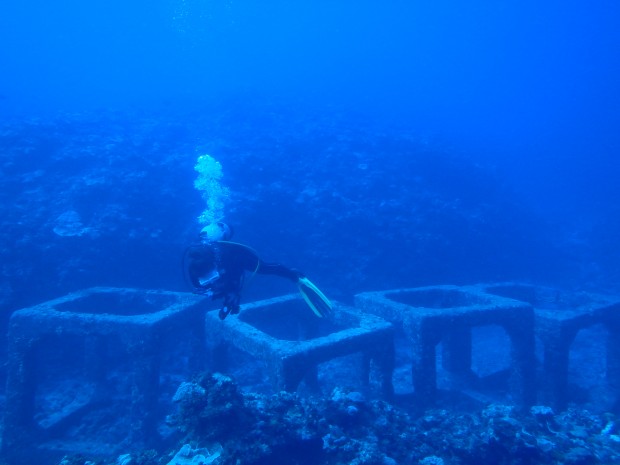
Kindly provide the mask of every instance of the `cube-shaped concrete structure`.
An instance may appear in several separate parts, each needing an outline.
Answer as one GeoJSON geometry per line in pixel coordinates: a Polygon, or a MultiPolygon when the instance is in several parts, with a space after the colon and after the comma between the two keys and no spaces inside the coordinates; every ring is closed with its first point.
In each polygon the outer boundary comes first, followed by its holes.
{"type": "Polygon", "coordinates": [[[384,320],[372,315],[363,314],[349,307],[334,302],[333,316],[326,318],[317,318],[306,305],[297,293],[246,304],[241,307],[240,315],[221,321],[215,312],[209,312],[206,317],[206,335],[210,344],[231,344],[266,364],[277,390],[294,391],[302,380],[313,386],[317,383],[317,368],[319,364],[349,354],[360,353],[364,355],[360,375],[367,382],[371,359],[378,368],[382,386],[382,393],[388,397],[393,394],[392,377],[394,353],[392,325],[384,320]]]}
{"type": "Polygon", "coordinates": [[[197,369],[203,358],[204,333],[203,322],[204,314],[199,305],[205,298],[191,294],[163,291],[99,287],[80,291],[28,308],[14,312],[10,319],[8,337],[8,357],[7,398],[2,448],[10,456],[25,450],[32,452],[40,443],[63,434],[62,429],[76,423],[80,413],[91,410],[93,405],[99,405],[110,392],[110,383],[119,383],[107,379],[107,375],[116,369],[114,362],[128,365],[128,378],[121,381],[128,384],[130,425],[126,434],[126,445],[147,445],[158,440],[156,419],[158,403],[160,364],[163,355],[161,345],[170,338],[187,342],[188,356],[197,369]],[[75,374],[63,375],[68,358],[80,360],[81,373],[76,396],[80,399],[45,416],[36,410],[35,399],[41,388],[41,373],[51,370],[60,374],[62,383],[75,374]],[[50,355],[61,349],[65,351],[55,358],[50,355]]]}
{"type": "Polygon", "coordinates": [[[536,334],[543,345],[544,352],[541,401],[550,404],[559,409],[566,408],[567,400],[570,349],[578,332],[594,325],[602,324],[608,332],[607,342],[606,373],[608,385],[616,390],[620,389],[620,297],[616,297],[584,292],[570,292],[548,287],[511,282],[479,285],[480,289],[487,293],[519,300],[532,305],[534,309],[536,334]]]}
{"type": "Polygon", "coordinates": [[[356,307],[362,311],[374,314],[386,319],[402,329],[411,344],[413,352],[412,374],[416,397],[423,403],[434,402],[437,390],[436,347],[441,341],[443,345],[443,367],[460,379],[465,380],[473,376],[471,368],[472,352],[471,329],[476,326],[497,325],[503,328],[511,341],[510,390],[514,401],[528,406],[535,400],[534,341],[534,320],[533,309],[529,304],[510,299],[487,294],[477,288],[446,285],[362,293],[355,296],[356,307]]]}

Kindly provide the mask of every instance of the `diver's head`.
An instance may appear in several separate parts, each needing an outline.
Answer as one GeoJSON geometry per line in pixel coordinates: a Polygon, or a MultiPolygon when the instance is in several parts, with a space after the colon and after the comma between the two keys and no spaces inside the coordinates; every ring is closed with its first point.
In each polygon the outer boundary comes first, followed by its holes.
{"type": "Polygon", "coordinates": [[[233,234],[232,228],[226,224],[222,222],[215,222],[217,223],[212,223],[206,226],[201,230],[200,235],[202,241],[205,242],[226,241],[231,239],[233,234]]]}

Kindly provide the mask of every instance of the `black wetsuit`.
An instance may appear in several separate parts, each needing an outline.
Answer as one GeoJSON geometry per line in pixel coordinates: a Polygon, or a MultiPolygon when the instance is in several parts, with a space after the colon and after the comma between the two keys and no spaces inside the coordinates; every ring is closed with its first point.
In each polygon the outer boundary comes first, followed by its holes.
{"type": "Polygon", "coordinates": [[[235,242],[221,241],[202,243],[189,247],[186,253],[185,260],[186,273],[195,293],[208,294],[213,300],[223,298],[224,302],[219,314],[220,318],[224,319],[230,313],[235,314],[239,312],[241,292],[244,280],[245,272],[274,275],[289,279],[295,283],[303,277],[302,273],[279,264],[263,262],[255,251],[249,247],[235,242]]]}

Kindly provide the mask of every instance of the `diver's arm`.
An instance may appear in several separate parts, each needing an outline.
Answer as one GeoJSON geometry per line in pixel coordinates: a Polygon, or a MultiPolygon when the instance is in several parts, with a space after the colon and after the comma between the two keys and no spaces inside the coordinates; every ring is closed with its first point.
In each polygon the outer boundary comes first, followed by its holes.
{"type": "Polygon", "coordinates": [[[269,263],[262,261],[256,252],[251,248],[242,244],[226,241],[218,241],[218,246],[221,247],[222,258],[225,263],[224,268],[237,269],[239,273],[238,287],[232,291],[225,294],[224,306],[218,315],[223,319],[230,313],[237,313],[239,309],[239,298],[241,287],[241,277],[244,271],[269,275],[273,275],[288,279],[297,284],[302,297],[316,315],[322,317],[329,315],[332,309],[332,304],[322,292],[300,272],[277,263],[269,263]]]}
{"type": "Polygon", "coordinates": [[[294,282],[296,282],[305,275],[296,270],[289,268],[277,263],[268,263],[261,260],[255,250],[250,247],[239,243],[224,241],[220,241],[219,244],[226,249],[235,262],[246,271],[260,274],[273,275],[288,279],[294,282]]]}

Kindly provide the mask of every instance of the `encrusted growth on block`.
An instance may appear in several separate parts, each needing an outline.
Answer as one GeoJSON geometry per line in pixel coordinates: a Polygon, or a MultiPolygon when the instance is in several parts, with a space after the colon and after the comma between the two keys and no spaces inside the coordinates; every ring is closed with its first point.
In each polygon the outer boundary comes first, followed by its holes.
{"type": "Polygon", "coordinates": [[[558,409],[566,408],[568,401],[568,382],[570,349],[579,331],[598,324],[603,325],[607,332],[606,362],[607,366],[606,374],[608,386],[616,390],[620,389],[620,299],[598,294],[582,292],[567,292],[552,288],[521,283],[498,283],[480,285],[481,289],[490,294],[508,297],[526,302],[534,307],[536,335],[543,344],[544,358],[542,367],[544,375],[541,380],[542,390],[541,401],[552,405],[558,409]]]}
{"type": "Polygon", "coordinates": [[[404,332],[411,344],[413,355],[412,375],[416,395],[421,402],[431,402],[435,399],[437,388],[436,357],[435,347],[442,341],[444,347],[443,366],[447,371],[464,381],[475,377],[471,369],[472,352],[471,329],[478,326],[497,325],[504,329],[511,342],[510,385],[511,394],[515,402],[528,406],[535,400],[534,363],[534,323],[533,310],[529,304],[484,293],[479,289],[472,287],[444,286],[433,286],[420,288],[400,289],[378,292],[359,293],[355,299],[356,305],[360,310],[380,316],[393,323],[404,332]]]}
{"type": "Polygon", "coordinates": [[[204,335],[201,312],[196,306],[203,298],[189,294],[161,291],[98,287],[81,291],[15,312],[10,319],[8,356],[7,401],[2,447],[6,455],[13,456],[24,447],[59,437],[77,418],[109,399],[111,388],[108,374],[117,368],[114,363],[128,364],[128,384],[131,395],[129,413],[129,429],[126,436],[127,444],[142,445],[158,437],[156,419],[159,388],[160,363],[163,355],[161,345],[165,340],[183,335],[184,340],[189,340],[190,357],[197,366],[203,358],[201,351],[204,335]],[[44,388],[41,373],[57,372],[65,378],[79,375],[79,383],[75,389],[77,399],[57,411],[47,412],[36,411],[36,397],[44,388]],[[66,373],[68,361],[77,360],[78,372],[66,373]],[[58,349],[64,349],[62,356],[58,356],[58,349]]]}
{"type": "Polygon", "coordinates": [[[380,372],[383,393],[387,398],[393,394],[392,375],[394,361],[392,325],[376,316],[359,313],[355,309],[335,303],[333,319],[316,319],[297,294],[293,294],[243,305],[238,318],[221,322],[214,311],[206,315],[207,340],[215,347],[221,344],[230,344],[264,362],[271,374],[277,389],[293,391],[304,378],[307,384],[317,386],[317,366],[321,363],[349,354],[360,353],[364,354],[364,365],[361,370],[363,381],[368,382],[370,360],[374,361],[380,372]]]}

